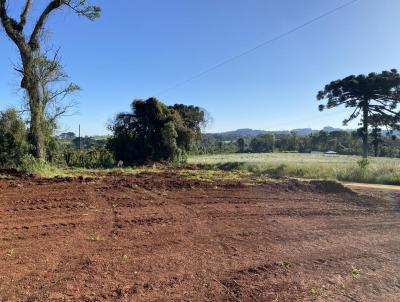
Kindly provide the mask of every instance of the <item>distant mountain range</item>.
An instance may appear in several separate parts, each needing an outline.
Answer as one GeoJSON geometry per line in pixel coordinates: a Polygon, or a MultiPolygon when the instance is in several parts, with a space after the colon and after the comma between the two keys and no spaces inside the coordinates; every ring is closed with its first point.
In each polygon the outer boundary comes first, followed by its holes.
{"type": "Polygon", "coordinates": [[[255,137],[266,133],[266,131],[262,130],[255,130],[247,128],[245,129],[239,129],[232,131],[216,133],[208,133],[218,139],[232,140],[235,139],[246,137],[255,137]]]}
{"type": "MultiPolygon", "coordinates": [[[[240,138],[249,137],[255,137],[266,133],[283,134],[289,134],[293,132],[300,136],[306,136],[316,132],[322,131],[320,130],[316,130],[309,128],[304,128],[289,130],[271,131],[259,130],[255,130],[248,128],[243,129],[239,129],[232,131],[216,133],[208,133],[218,139],[228,140],[232,140],[240,138]]],[[[343,129],[326,126],[322,130],[329,133],[335,131],[349,131],[343,129]]]]}

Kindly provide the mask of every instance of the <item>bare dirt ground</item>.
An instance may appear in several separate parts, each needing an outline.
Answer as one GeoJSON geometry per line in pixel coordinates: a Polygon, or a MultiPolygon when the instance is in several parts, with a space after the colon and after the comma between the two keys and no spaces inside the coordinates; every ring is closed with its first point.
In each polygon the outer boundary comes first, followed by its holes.
{"type": "Polygon", "coordinates": [[[222,181],[207,183],[188,179],[173,173],[143,173],[136,175],[112,175],[95,180],[63,179],[44,180],[32,178],[0,181],[0,301],[340,301],[400,301],[400,193],[370,192],[373,196],[356,195],[343,187],[316,182],[306,183],[290,180],[253,185],[232,181],[222,181]]]}

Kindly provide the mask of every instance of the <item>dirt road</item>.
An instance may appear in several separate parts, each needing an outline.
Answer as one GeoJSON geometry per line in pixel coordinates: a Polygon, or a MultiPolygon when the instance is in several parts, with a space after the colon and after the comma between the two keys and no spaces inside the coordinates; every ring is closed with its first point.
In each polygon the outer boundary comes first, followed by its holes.
{"type": "Polygon", "coordinates": [[[359,188],[372,189],[376,190],[389,191],[400,191],[400,186],[396,185],[389,185],[377,184],[361,183],[357,183],[347,182],[343,184],[349,187],[355,189],[359,188]]]}
{"type": "Polygon", "coordinates": [[[0,301],[400,301],[400,221],[398,196],[384,200],[354,194],[345,189],[314,182],[307,184],[295,181],[272,182],[258,185],[245,185],[239,182],[221,182],[205,183],[186,179],[173,173],[144,173],[137,175],[113,175],[91,181],[62,179],[46,180],[36,179],[0,180],[0,301]]]}

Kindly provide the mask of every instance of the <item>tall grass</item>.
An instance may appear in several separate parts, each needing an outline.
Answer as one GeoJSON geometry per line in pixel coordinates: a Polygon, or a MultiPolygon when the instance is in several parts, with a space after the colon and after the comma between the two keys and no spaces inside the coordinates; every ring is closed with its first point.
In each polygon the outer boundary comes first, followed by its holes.
{"type": "Polygon", "coordinates": [[[44,161],[37,160],[31,155],[25,155],[22,160],[18,168],[19,171],[26,175],[34,175],[47,178],[50,178],[58,176],[67,176],[64,170],[56,166],[44,161]]]}
{"type": "Polygon", "coordinates": [[[189,157],[188,162],[205,169],[238,170],[243,170],[259,174],[267,174],[273,176],[284,176],[313,179],[326,179],[346,181],[400,185],[400,159],[394,158],[370,158],[370,164],[364,169],[356,163],[361,159],[357,156],[329,155],[299,154],[293,153],[269,153],[253,154],[235,154],[207,155],[195,156],[189,157]]]}

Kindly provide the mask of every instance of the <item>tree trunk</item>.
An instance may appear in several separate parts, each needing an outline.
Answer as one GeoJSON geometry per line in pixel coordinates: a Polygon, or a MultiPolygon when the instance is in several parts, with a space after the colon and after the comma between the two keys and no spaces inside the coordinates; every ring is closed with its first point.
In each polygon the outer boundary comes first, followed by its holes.
{"type": "Polygon", "coordinates": [[[369,151],[368,142],[368,101],[364,101],[363,108],[363,137],[362,135],[363,143],[363,155],[362,153],[363,158],[367,158],[368,156],[368,149],[369,151]]]}
{"type": "Polygon", "coordinates": [[[36,106],[31,106],[30,110],[31,112],[31,123],[30,134],[31,142],[34,148],[33,153],[35,157],[40,160],[45,160],[46,158],[45,145],[43,133],[43,115],[42,110],[40,104],[34,105],[36,106]]]}
{"type": "Polygon", "coordinates": [[[21,83],[21,87],[26,90],[26,93],[28,98],[31,122],[30,125],[30,141],[33,146],[33,153],[34,157],[40,160],[46,160],[45,144],[43,131],[44,129],[44,110],[42,102],[41,94],[40,94],[38,78],[36,72],[34,60],[31,56],[28,57],[24,56],[22,58],[24,70],[24,77],[21,83]]]}
{"type": "Polygon", "coordinates": [[[378,157],[378,145],[376,142],[374,145],[374,156],[377,157],[378,157]]]}

